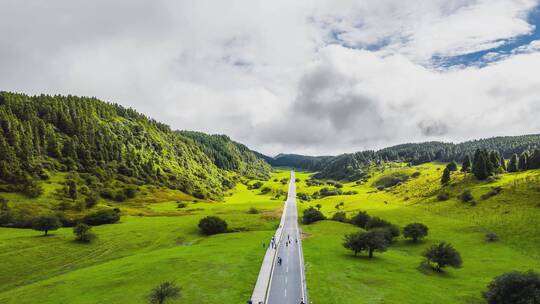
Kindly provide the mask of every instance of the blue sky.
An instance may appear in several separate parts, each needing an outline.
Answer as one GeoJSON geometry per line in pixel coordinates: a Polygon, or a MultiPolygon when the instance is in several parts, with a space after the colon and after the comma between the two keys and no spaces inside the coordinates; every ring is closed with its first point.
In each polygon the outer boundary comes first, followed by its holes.
{"type": "Polygon", "coordinates": [[[526,19],[528,23],[534,27],[531,33],[521,35],[507,39],[500,39],[504,44],[498,47],[462,55],[449,57],[441,56],[433,56],[432,59],[434,65],[440,67],[444,67],[446,68],[459,65],[467,66],[471,65],[484,66],[490,63],[503,59],[511,54],[520,47],[525,46],[532,42],[532,41],[540,39],[540,7],[537,6],[528,13],[526,19]],[[494,60],[488,59],[485,56],[490,53],[499,55],[494,58],[494,60]]]}

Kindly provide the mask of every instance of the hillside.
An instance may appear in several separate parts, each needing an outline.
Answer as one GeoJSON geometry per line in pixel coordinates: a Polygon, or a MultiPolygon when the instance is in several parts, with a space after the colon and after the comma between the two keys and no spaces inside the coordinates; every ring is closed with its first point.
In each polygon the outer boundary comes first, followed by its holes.
{"type": "Polygon", "coordinates": [[[35,198],[48,191],[47,185],[52,178],[58,179],[52,184],[59,184],[60,189],[56,189],[51,208],[63,201],[71,205],[82,204],[86,201],[95,201],[99,197],[110,200],[122,201],[134,194],[140,185],[152,185],[178,190],[199,198],[222,199],[224,191],[233,187],[235,181],[233,174],[249,177],[268,178],[270,167],[246,147],[233,142],[226,136],[211,136],[190,132],[174,132],[167,126],[130,109],[91,98],[70,96],[32,96],[0,91],[0,192],[12,192],[23,193],[29,198],[35,198]],[[75,189],[74,193],[69,194],[69,189],[75,189]]]}
{"type": "Polygon", "coordinates": [[[454,161],[461,162],[466,155],[472,157],[477,149],[484,149],[498,151],[502,157],[508,159],[514,154],[519,155],[526,151],[532,152],[540,146],[540,134],[529,135],[497,137],[468,141],[456,144],[452,143],[435,142],[413,143],[398,145],[375,151],[364,151],[333,156],[318,157],[289,154],[281,154],[269,162],[275,166],[291,167],[305,170],[318,171],[316,178],[342,180],[357,180],[366,175],[370,165],[391,161],[404,162],[416,165],[433,161],[449,162],[454,161]]]}
{"type": "MultiPolygon", "coordinates": [[[[440,177],[445,166],[439,163],[429,163],[413,166],[395,163],[385,163],[369,169],[369,177],[360,182],[342,183],[342,192],[356,191],[354,195],[339,195],[311,198],[300,203],[300,211],[313,207],[320,210],[328,219],[302,227],[305,234],[304,249],[307,278],[311,299],[315,303],[465,303],[476,304],[487,303],[481,296],[493,278],[507,272],[539,269],[540,248],[536,245],[540,240],[540,223],[539,192],[540,169],[501,174],[491,180],[479,181],[471,174],[458,171],[452,173],[450,183],[441,186],[440,177]],[[353,252],[343,247],[344,235],[365,230],[349,222],[360,211],[365,211],[370,217],[379,217],[400,228],[401,234],[392,241],[386,249],[375,253],[374,259],[369,259],[365,252],[354,256],[353,252]],[[440,242],[448,242],[460,252],[463,262],[462,267],[454,269],[448,268],[440,273],[424,267],[422,254],[431,246],[440,242]],[[428,235],[421,241],[413,242],[402,235],[405,225],[416,222],[423,223],[429,228],[428,235]],[[403,181],[393,186],[381,189],[380,184],[395,177],[405,177],[403,181]],[[467,189],[472,195],[472,201],[465,202],[460,198],[467,189]]],[[[301,192],[310,194],[318,191],[323,187],[332,187],[333,183],[314,184],[312,173],[299,182],[299,199],[301,192]]]]}
{"type": "Polygon", "coordinates": [[[209,135],[204,133],[191,131],[177,131],[178,135],[193,139],[201,149],[213,162],[217,167],[224,170],[233,171],[250,178],[256,178],[265,179],[269,178],[271,169],[270,165],[261,156],[244,145],[231,140],[227,135],[209,135]]]}

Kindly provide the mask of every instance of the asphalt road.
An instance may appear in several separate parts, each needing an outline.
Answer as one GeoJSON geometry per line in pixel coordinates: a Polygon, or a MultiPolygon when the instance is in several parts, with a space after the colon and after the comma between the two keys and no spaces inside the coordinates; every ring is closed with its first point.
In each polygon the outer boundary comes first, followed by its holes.
{"type": "Polygon", "coordinates": [[[281,239],[278,245],[278,249],[277,256],[283,260],[280,266],[276,258],[276,263],[273,269],[271,281],[269,288],[268,299],[267,304],[292,304],[307,303],[306,294],[304,269],[302,251],[297,219],[296,198],[296,189],[294,172],[292,172],[288,195],[281,239]]]}

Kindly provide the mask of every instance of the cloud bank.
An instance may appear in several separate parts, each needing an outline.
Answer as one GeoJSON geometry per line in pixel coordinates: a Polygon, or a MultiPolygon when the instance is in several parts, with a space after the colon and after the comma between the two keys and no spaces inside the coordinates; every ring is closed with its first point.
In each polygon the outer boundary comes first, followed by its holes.
{"type": "Polygon", "coordinates": [[[428,140],[457,141],[480,137],[540,132],[540,78],[536,75],[540,67],[540,39],[530,39],[503,54],[494,51],[522,37],[536,37],[536,22],[529,17],[538,7],[537,1],[518,0],[466,1],[329,1],[171,1],[73,1],[0,1],[0,89],[30,93],[73,94],[92,96],[130,106],[178,129],[191,129],[214,133],[224,133],[253,148],[269,154],[284,152],[329,154],[379,148],[398,143],[428,140]],[[471,61],[452,66],[452,58],[480,52],[482,64],[471,61]]]}

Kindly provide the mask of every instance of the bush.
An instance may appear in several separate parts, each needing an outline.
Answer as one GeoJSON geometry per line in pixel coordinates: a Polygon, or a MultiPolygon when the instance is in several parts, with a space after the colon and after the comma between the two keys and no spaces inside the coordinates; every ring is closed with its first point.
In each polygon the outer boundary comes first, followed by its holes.
{"type": "Polygon", "coordinates": [[[117,192],[114,196],[114,200],[118,202],[122,202],[126,200],[127,198],[127,197],[123,191],[121,192],[117,192]]]}
{"type": "Polygon", "coordinates": [[[137,190],[134,188],[133,187],[129,187],[129,188],[124,189],[124,195],[128,198],[134,198],[136,195],[137,190]]]}
{"type": "Polygon", "coordinates": [[[271,192],[273,190],[269,187],[265,187],[261,189],[261,194],[266,194],[271,192]]]}
{"type": "Polygon", "coordinates": [[[485,240],[488,242],[495,242],[499,240],[499,239],[498,235],[492,232],[485,234],[485,240]]]}
{"type": "Polygon", "coordinates": [[[369,220],[370,220],[370,216],[364,211],[359,211],[356,215],[351,218],[350,221],[352,224],[362,228],[366,228],[366,225],[369,220]]]}
{"type": "Polygon", "coordinates": [[[493,188],[488,192],[480,197],[484,200],[485,200],[489,198],[498,195],[501,191],[502,193],[502,187],[498,186],[493,188]]]}
{"type": "Polygon", "coordinates": [[[112,190],[108,188],[105,188],[101,190],[100,195],[102,198],[112,200],[113,198],[113,194],[112,190]]]}
{"type": "Polygon", "coordinates": [[[36,182],[32,180],[29,180],[25,186],[24,185],[23,193],[30,198],[35,198],[39,196],[43,193],[43,189],[41,185],[36,182]]]}
{"type": "Polygon", "coordinates": [[[460,195],[459,197],[461,201],[466,202],[470,202],[474,200],[474,198],[472,194],[470,189],[465,189],[460,195]]]}
{"type": "Polygon", "coordinates": [[[446,266],[450,266],[455,268],[459,268],[462,264],[462,260],[460,255],[458,251],[449,243],[442,242],[428,248],[422,255],[426,258],[426,262],[430,265],[436,265],[433,267],[436,271],[441,272],[446,266]]]}
{"type": "Polygon", "coordinates": [[[73,227],[78,223],[79,219],[71,217],[65,216],[67,215],[63,212],[56,212],[55,216],[56,215],[60,222],[62,227],[73,227]]]}
{"type": "Polygon", "coordinates": [[[450,193],[449,193],[445,191],[442,191],[438,193],[437,198],[438,201],[448,201],[446,200],[450,199],[450,193]]]}
{"type": "Polygon", "coordinates": [[[311,198],[308,194],[304,193],[297,193],[297,197],[298,199],[306,201],[310,201],[311,199],[311,198]]]}
{"type": "Polygon", "coordinates": [[[402,172],[394,172],[394,173],[381,177],[377,180],[375,181],[374,186],[378,188],[376,189],[383,190],[381,189],[392,187],[397,185],[406,181],[410,178],[406,173],[402,172]]]}
{"type": "Polygon", "coordinates": [[[252,207],[248,210],[248,214],[256,214],[260,213],[258,209],[254,207],[252,207]]]}
{"type": "Polygon", "coordinates": [[[338,212],[336,212],[332,217],[331,219],[334,221],[341,222],[347,222],[346,213],[342,211],[338,212]]]}
{"type": "Polygon", "coordinates": [[[79,242],[91,242],[95,237],[95,235],[90,231],[92,227],[88,225],[83,223],[79,223],[73,228],[73,232],[76,236],[75,240],[79,242]]]}
{"type": "Polygon", "coordinates": [[[170,299],[174,299],[181,296],[181,288],[177,286],[175,282],[163,282],[152,290],[147,297],[150,304],[163,304],[170,299]]]}
{"type": "Polygon", "coordinates": [[[207,235],[211,235],[226,232],[227,230],[228,225],[226,221],[216,216],[208,216],[202,219],[201,219],[198,225],[199,228],[203,234],[207,235]]]}
{"type": "Polygon", "coordinates": [[[88,225],[95,226],[105,224],[110,224],[118,222],[120,219],[120,213],[119,209],[104,209],[88,214],[82,218],[82,222],[88,225]]]}
{"type": "Polygon", "coordinates": [[[177,208],[185,208],[187,207],[187,203],[186,202],[178,201],[177,202],[177,208]]]}
{"type": "Polygon", "coordinates": [[[414,178],[416,178],[420,176],[421,174],[421,172],[417,171],[413,173],[412,173],[411,177],[414,178]]]}
{"type": "Polygon", "coordinates": [[[483,295],[489,304],[535,304],[540,303],[540,275],[537,273],[532,271],[524,272],[518,272],[516,271],[503,274],[497,277],[488,285],[488,289],[483,295]]]}
{"type": "Polygon", "coordinates": [[[428,230],[429,230],[427,226],[421,223],[411,223],[404,227],[403,232],[404,237],[406,238],[410,238],[414,241],[412,242],[417,242],[417,240],[422,238],[428,235],[428,230]]]}
{"type": "Polygon", "coordinates": [[[34,219],[33,224],[33,229],[39,231],[43,231],[45,236],[47,236],[49,231],[57,230],[57,229],[61,227],[61,223],[57,216],[53,215],[48,215],[44,216],[41,216],[34,219]]]}
{"type": "Polygon", "coordinates": [[[250,189],[258,189],[262,187],[263,183],[260,181],[258,181],[254,183],[251,185],[247,187],[250,189]]]}
{"type": "Polygon", "coordinates": [[[341,189],[336,188],[330,189],[326,187],[324,187],[318,191],[318,195],[322,197],[333,196],[340,195],[343,193],[341,189]]]}
{"type": "Polygon", "coordinates": [[[304,210],[303,213],[303,218],[302,220],[304,224],[310,224],[321,220],[325,220],[326,218],[321,212],[313,207],[309,207],[309,208],[304,210]]]}
{"type": "Polygon", "coordinates": [[[98,198],[95,194],[91,194],[85,198],[85,204],[86,208],[91,208],[98,204],[98,198]]]}
{"type": "Polygon", "coordinates": [[[389,222],[385,220],[378,217],[371,217],[368,221],[365,226],[365,229],[369,230],[370,229],[388,227],[393,225],[389,222]]]}

